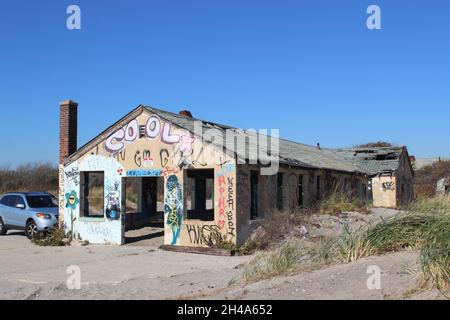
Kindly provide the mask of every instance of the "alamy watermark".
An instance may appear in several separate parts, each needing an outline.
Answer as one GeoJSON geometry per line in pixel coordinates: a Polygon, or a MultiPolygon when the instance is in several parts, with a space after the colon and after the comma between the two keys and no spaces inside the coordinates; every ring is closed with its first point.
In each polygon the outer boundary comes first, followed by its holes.
{"type": "Polygon", "coordinates": [[[75,5],[71,5],[67,7],[66,13],[69,14],[66,21],[66,25],[69,30],[80,30],[81,28],[81,10],[79,6],[75,5]]]}
{"type": "Polygon", "coordinates": [[[81,269],[80,267],[76,265],[72,265],[67,268],[66,273],[69,275],[67,279],[66,284],[68,290],[81,290],[81,269]]]}
{"type": "Polygon", "coordinates": [[[380,30],[381,28],[381,8],[377,5],[370,5],[367,9],[367,14],[371,14],[370,15],[367,19],[366,24],[368,29],[371,30],[380,30]]]}
{"type": "Polygon", "coordinates": [[[370,290],[381,290],[381,268],[376,265],[372,265],[367,268],[367,274],[371,274],[370,275],[366,282],[367,288],[370,290]]]}

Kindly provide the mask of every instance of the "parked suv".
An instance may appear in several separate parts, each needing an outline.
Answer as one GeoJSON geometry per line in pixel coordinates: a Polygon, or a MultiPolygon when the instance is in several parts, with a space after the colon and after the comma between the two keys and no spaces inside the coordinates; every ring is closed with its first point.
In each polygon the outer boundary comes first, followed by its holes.
{"type": "Polygon", "coordinates": [[[26,236],[30,239],[37,235],[38,233],[50,230],[57,226],[58,222],[58,203],[56,197],[48,193],[7,193],[0,197],[0,235],[5,235],[9,229],[13,229],[24,230],[26,236]]]}

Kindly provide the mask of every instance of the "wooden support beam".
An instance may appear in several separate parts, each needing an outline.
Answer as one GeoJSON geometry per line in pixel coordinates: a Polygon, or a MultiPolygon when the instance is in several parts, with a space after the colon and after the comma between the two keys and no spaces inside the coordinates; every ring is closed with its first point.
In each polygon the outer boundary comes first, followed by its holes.
{"type": "Polygon", "coordinates": [[[235,252],[232,250],[219,249],[215,248],[205,247],[198,247],[178,246],[168,245],[164,245],[159,248],[166,251],[177,252],[189,253],[198,254],[210,255],[221,256],[234,256],[235,252]]]}

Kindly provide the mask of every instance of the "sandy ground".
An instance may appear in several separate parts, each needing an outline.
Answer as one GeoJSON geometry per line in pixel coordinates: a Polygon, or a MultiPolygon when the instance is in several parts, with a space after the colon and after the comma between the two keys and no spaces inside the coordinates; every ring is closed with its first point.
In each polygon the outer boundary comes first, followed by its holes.
{"type": "MultiPolygon", "coordinates": [[[[157,249],[163,242],[161,229],[148,227],[140,230],[127,232],[128,244],[124,246],[101,246],[39,247],[31,243],[22,233],[10,231],[9,235],[0,237],[0,299],[182,299],[435,299],[440,297],[437,291],[429,291],[412,294],[408,291],[415,288],[418,267],[417,262],[418,253],[413,251],[396,253],[384,256],[366,258],[350,264],[332,266],[319,270],[280,277],[243,286],[239,285],[229,286],[230,281],[239,277],[242,266],[253,257],[224,257],[168,252],[157,249]],[[68,290],[66,284],[68,278],[67,269],[71,265],[79,266],[81,271],[82,290],[68,290]],[[380,290],[368,290],[366,283],[368,278],[367,269],[371,265],[380,266],[382,274],[380,290]]],[[[308,237],[327,236],[336,234],[348,223],[355,227],[365,222],[396,214],[394,210],[375,211],[371,216],[354,213],[337,217],[316,216],[313,220],[316,227],[308,226],[308,237]]]]}
{"type": "Polygon", "coordinates": [[[198,298],[211,299],[226,299],[235,300],[247,299],[252,300],[262,298],[280,300],[330,300],[374,300],[397,299],[443,299],[437,290],[420,292],[415,292],[416,286],[418,265],[417,264],[418,252],[401,252],[383,256],[366,258],[350,264],[342,264],[310,272],[305,272],[289,276],[279,277],[243,286],[237,286],[218,291],[214,294],[209,294],[198,298]],[[381,289],[368,289],[367,281],[370,276],[367,272],[369,266],[378,266],[381,271],[381,289]]]}

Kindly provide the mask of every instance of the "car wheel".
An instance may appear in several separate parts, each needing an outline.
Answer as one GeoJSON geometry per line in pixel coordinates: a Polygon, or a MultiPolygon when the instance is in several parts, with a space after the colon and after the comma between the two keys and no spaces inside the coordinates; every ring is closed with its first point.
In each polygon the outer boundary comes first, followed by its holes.
{"type": "Polygon", "coordinates": [[[3,221],[1,217],[0,219],[0,235],[5,235],[7,232],[6,226],[5,226],[3,221]]]}
{"type": "Polygon", "coordinates": [[[38,233],[37,226],[35,222],[31,220],[27,222],[25,231],[25,235],[26,235],[28,239],[33,239],[38,233]]]}

